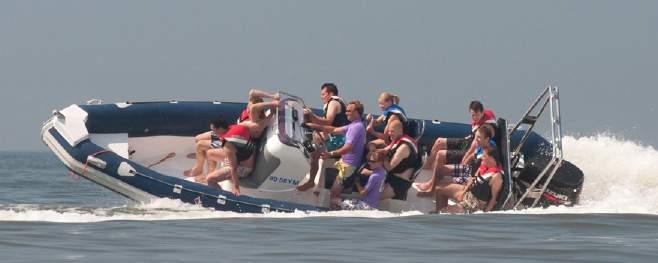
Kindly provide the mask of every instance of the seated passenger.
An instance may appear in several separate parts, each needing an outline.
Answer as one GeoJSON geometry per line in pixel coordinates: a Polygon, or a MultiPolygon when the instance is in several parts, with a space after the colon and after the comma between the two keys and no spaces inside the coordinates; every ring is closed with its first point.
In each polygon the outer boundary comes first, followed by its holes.
{"type": "Polygon", "coordinates": [[[405,111],[398,105],[400,101],[398,96],[388,92],[382,92],[378,99],[378,104],[383,113],[377,119],[373,119],[372,115],[369,113],[366,119],[368,123],[367,132],[376,138],[376,139],[370,142],[368,146],[370,150],[383,147],[390,142],[390,138],[387,137],[387,133],[390,128],[391,124],[399,122],[403,125],[403,130],[404,134],[408,134],[408,120],[405,111]],[[384,124],[384,131],[381,133],[374,130],[373,126],[383,124],[384,124]]]}
{"type": "Polygon", "coordinates": [[[227,165],[210,173],[203,178],[195,179],[200,182],[206,182],[210,187],[218,188],[218,182],[228,179],[232,179],[233,187],[232,191],[235,195],[239,195],[239,185],[238,178],[248,176],[253,165],[253,153],[255,149],[252,141],[249,129],[245,126],[237,124],[229,126],[225,123],[219,129],[220,147],[208,151],[208,158],[215,161],[225,161],[227,165]],[[242,168],[239,167],[242,163],[242,168]]]}
{"type": "Polygon", "coordinates": [[[367,154],[368,169],[364,168],[362,171],[362,175],[368,176],[368,180],[365,187],[361,186],[360,180],[356,179],[355,181],[355,185],[359,194],[360,200],[347,200],[342,203],[342,208],[345,209],[359,210],[378,209],[383,190],[386,177],[386,172],[383,167],[383,155],[375,152],[371,152],[367,154]]]}
{"type": "Polygon", "coordinates": [[[492,137],[492,131],[493,129],[489,124],[483,125],[478,128],[475,134],[476,149],[474,153],[464,157],[464,164],[446,165],[435,165],[432,178],[428,182],[420,183],[414,183],[413,186],[419,193],[432,193],[438,183],[446,183],[447,182],[442,180],[444,175],[448,175],[452,177],[449,183],[459,183],[463,184],[474,172],[475,168],[477,168],[477,161],[481,158],[484,151],[491,148],[496,148],[496,144],[492,137]]]}
{"type": "MultiPolygon", "coordinates": [[[[221,181],[223,177],[223,172],[229,172],[233,187],[232,192],[236,195],[240,195],[239,186],[239,164],[250,160],[252,166],[248,168],[253,168],[253,161],[255,150],[255,140],[261,137],[275,114],[270,114],[266,117],[264,113],[268,108],[273,112],[279,103],[278,95],[274,95],[275,101],[257,103],[250,106],[250,118],[237,124],[230,126],[226,132],[222,137],[222,147],[208,150],[207,159],[218,162],[224,161],[228,168],[215,171],[208,175],[205,180],[210,186],[215,187],[217,182],[221,181]]],[[[249,174],[242,174],[246,176],[249,174]]]]}
{"type": "MultiPolygon", "coordinates": [[[[342,99],[338,95],[338,90],[335,84],[331,83],[324,83],[321,87],[320,97],[324,104],[323,111],[324,113],[322,117],[316,115],[309,109],[305,109],[305,114],[310,122],[315,124],[336,127],[342,127],[350,123],[346,114],[346,106],[342,99]]],[[[315,132],[313,135],[313,142],[317,145],[325,145],[326,151],[334,151],[342,147],[345,142],[345,136],[342,134],[327,134],[320,132],[315,132]]],[[[317,149],[310,154],[310,165],[309,180],[297,187],[298,191],[305,191],[315,186],[315,178],[319,168],[319,162],[321,149],[317,149]]]]}
{"type": "Polygon", "coordinates": [[[431,149],[430,155],[426,164],[426,169],[434,168],[434,165],[457,164],[461,163],[464,164],[463,160],[465,156],[472,154],[475,149],[475,144],[473,141],[474,133],[481,125],[485,124],[496,125],[496,119],[494,113],[490,110],[484,108],[481,102],[477,101],[472,101],[469,106],[469,110],[471,115],[471,134],[464,138],[438,138],[431,149]]]}
{"type": "Polygon", "coordinates": [[[358,101],[353,101],[347,104],[346,114],[348,119],[351,123],[345,126],[336,128],[336,127],[311,123],[307,124],[310,128],[334,135],[340,134],[344,134],[346,139],[344,145],[335,151],[322,151],[319,155],[323,158],[331,158],[342,157],[335,164],[338,174],[331,189],[331,198],[332,208],[338,208],[340,202],[340,194],[342,190],[342,183],[345,178],[352,175],[357,167],[361,166],[366,140],[366,132],[361,117],[363,113],[363,105],[358,101]]]}
{"type": "Polygon", "coordinates": [[[391,141],[384,149],[376,150],[378,152],[386,154],[384,162],[384,168],[388,171],[384,193],[384,198],[391,198],[405,200],[409,189],[414,179],[414,171],[421,166],[422,159],[420,159],[418,147],[414,139],[403,133],[403,128],[401,122],[396,122],[391,124],[388,131],[391,141]]]}
{"type": "MultiPolygon", "coordinates": [[[[188,177],[194,177],[199,175],[203,173],[203,165],[206,161],[206,154],[208,149],[214,148],[218,148],[220,145],[220,139],[218,135],[220,129],[220,125],[224,123],[224,119],[215,119],[210,124],[210,131],[200,134],[195,137],[196,146],[195,147],[195,164],[193,168],[189,170],[184,171],[184,175],[188,177]]],[[[216,167],[216,163],[212,161],[208,161],[208,171],[212,171],[216,167]]]]}
{"type": "MultiPolygon", "coordinates": [[[[213,130],[212,125],[211,124],[211,131],[200,134],[195,137],[196,149],[196,153],[195,157],[196,161],[194,167],[184,172],[184,175],[190,177],[195,177],[203,174],[203,165],[206,160],[206,153],[209,148],[217,148],[217,142],[219,139],[217,136],[217,132],[213,130]]],[[[250,109],[254,104],[262,103],[264,97],[278,100],[278,94],[273,94],[253,89],[249,93],[249,97],[247,106],[241,113],[236,123],[239,123],[250,119],[250,109]]],[[[211,160],[208,160],[207,165],[208,173],[212,172],[217,167],[217,163],[211,160]]],[[[265,118],[264,112],[262,110],[259,114],[259,118],[265,118]]]]}
{"type": "Polygon", "coordinates": [[[492,210],[495,206],[503,185],[503,180],[501,172],[500,163],[497,158],[497,152],[495,148],[490,148],[483,153],[482,162],[475,176],[470,178],[466,185],[458,184],[452,184],[437,187],[436,199],[437,211],[452,213],[472,213],[481,210],[488,212],[492,210]],[[455,200],[457,204],[446,207],[448,198],[455,200]]]}

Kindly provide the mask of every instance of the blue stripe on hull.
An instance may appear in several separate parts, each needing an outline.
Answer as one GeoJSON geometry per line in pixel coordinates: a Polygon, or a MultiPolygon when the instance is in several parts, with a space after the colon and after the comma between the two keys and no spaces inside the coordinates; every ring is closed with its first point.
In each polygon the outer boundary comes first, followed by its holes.
{"type": "MultiPolygon", "coordinates": [[[[324,211],[324,208],[250,197],[245,195],[235,196],[231,192],[220,190],[174,177],[161,174],[119,156],[111,152],[95,156],[107,163],[105,169],[89,166],[105,174],[159,198],[165,198],[178,199],[184,202],[193,204],[198,203],[206,207],[211,207],[217,210],[245,213],[263,213],[263,205],[268,205],[267,210],[275,212],[314,211],[324,211]],[[136,176],[121,176],[116,173],[121,162],[126,162],[138,171],[136,176]],[[220,195],[226,196],[225,204],[219,204],[216,198],[220,195]],[[174,185],[182,185],[181,194],[174,192],[174,185]]],[[[55,138],[60,146],[70,155],[79,162],[85,163],[87,156],[106,150],[88,140],[82,142],[75,147],[71,147],[66,140],[52,127],[48,132],[55,138]]]]}

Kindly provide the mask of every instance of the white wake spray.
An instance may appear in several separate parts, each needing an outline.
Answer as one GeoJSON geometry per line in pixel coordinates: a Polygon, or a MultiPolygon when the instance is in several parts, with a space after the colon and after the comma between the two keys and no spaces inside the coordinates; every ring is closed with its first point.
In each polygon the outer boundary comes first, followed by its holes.
{"type": "Polygon", "coordinates": [[[522,211],[516,211],[511,213],[545,214],[560,213],[621,213],[658,214],[658,152],[653,147],[641,145],[637,143],[616,138],[615,136],[601,134],[594,136],[577,138],[568,136],[564,138],[564,145],[565,159],[576,165],[584,172],[585,181],[580,204],[574,207],[552,207],[545,209],[534,209],[522,211]]]}

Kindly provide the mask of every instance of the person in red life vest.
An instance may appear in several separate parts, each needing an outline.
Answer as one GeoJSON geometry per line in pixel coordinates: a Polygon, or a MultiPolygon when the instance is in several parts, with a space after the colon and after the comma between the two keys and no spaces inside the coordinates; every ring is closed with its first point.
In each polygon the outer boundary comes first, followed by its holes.
{"type": "Polygon", "coordinates": [[[386,157],[384,161],[384,167],[387,172],[386,184],[382,198],[390,198],[402,200],[406,199],[407,193],[413,182],[414,171],[420,168],[422,161],[420,158],[419,151],[416,141],[409,136],[404,134],[404,130],[402,122],[394,122],[389,125],[387,133],[391,141],[385,148],[376,150],[376,152],[383,153],[386,157]]]}
{"type": "MultiPolygon", "coordinates": [[[[214,148],[218,148],[218,143],[219,139],[216,130],[211,123],[210,131],[195,136],[195,144],[196,142],[195,151],[196,152],[195,159],[195,165],[190,169],[185,171],[184,175],[188,177],[196,177],[203,174],[203,165],[207,162],[207,169],[209,174],[217,168],[217,162],[210,160],[206,160],[207,151],[214,148]]],[[[254,104],[263,103],[263,98],[278,99],[278,94],[272,94],[258,90],[252,89],[249,93],[249,98],[247,106],[241,113],[236,123],[240,123],[250,119],[250,109],[254,104]]],[[[259,118],[265,118],[264,112],[260,112],[259,118]]]]}
{"type": "Polygon", "coordinates": [[[253,104],[249,107],[250,118],[237,124],[230,126],[223,136],[222,142],[222,147],[208,150],[207,159],[218,162],[224,161],[223,169],[218,169],[208,174],[205,179],[208,185],[212,187],[218,187],[218,183],[222,181],[230,178],[232,183],[232,193],[236,195],[240,195],[239,178],[248,176],[253,168],[255,152],[255,141],[260,139],[274,116],[274,112],[279,104],[278,95],[276,95],[272,101],[253,104]],[[271,114],[267,115],[265,113],[269,109],[271,114]]]}
{"type": "Polygon", "coordinates": [[[436,207],[438,212],[457,213],[472,213],[481,210],[485,212],[491,211],[495,206],[503,185],[502,168],[497,158],[498,154],[496,148],[490,148],[484,151],[482,158],[482,162],[475,175],[469,179],[466,185],[458,184],[451,184],[437,187],[436,194],[436,207]],[[457,204],[451,206],[447,206],[448,199],[456,200],[457,204]]]}
{"type": "Polygon", "coordinates": [[[465,164],[465,159],[473,154],[476,149],[476,144],[473,139],[475,133],[481,125],[488,124],[495,128],[491,131],[495,134],[496,118],[492,110],[484,109],[483,104],[479,101],[472,101],[469,105],[469,109],[471,116],[471,132],[467,137],[461,138],[438,138],[435,142],[428,157],[425,167],[427,169],[434,168],[434,166],[442,166],[448,164],[465,164]]]}

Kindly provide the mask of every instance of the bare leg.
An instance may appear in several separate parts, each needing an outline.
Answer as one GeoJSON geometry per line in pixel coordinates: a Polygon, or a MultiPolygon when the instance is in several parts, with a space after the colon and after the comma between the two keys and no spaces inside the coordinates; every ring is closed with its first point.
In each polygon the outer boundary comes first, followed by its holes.
{"type": "Polygon", "coordinates": [[[208,159],[209,160],[217,162],[223,162],[226,158],[226,154],[223,149],[209,149],[206,154],[208,159]]]}
{"type": "Polygon", "coordinates": [[[447,150],[447,138],[437,138],[434,143],[429,156],[428,157],[429,162],[428,160],[423,168],[425,169],[429,169],[433,168],[437,153],[442,150],[447,150]]]}
{"type": "Polygon", "coordinates": [[[197,142],[205,140],[211,140],[211,134],[213,134],[209,131],[195,136],[195,142],[197,142]]]}
{"type": "Polygon", "coordinates": [[[460,214],[465,213],[464,207],[459,204],[455,204],[455,205],[448,206],[441,210],[441,212],[453,214],[460,214]]]}
{"type": "Polygon", "coordinates": [[[206,160],[206,153],[210,147],[210,141],[208,140],[201,140],[196,143],[196,158],[195,165],[191,169],[184,172],[184,175],[188,177],[193,177],[199,175],[203,173],[203,166],[206,160]]]}
{"type": "Polygon", "coordinates": [[[214,161],[210,160],[207,160],[207,169],[208,173],[211,173],[216,170],[218,163],[214,161]]]}
{"type": "MultiPolygon", "coordinates": [[[[231,192],[238,197],[240,194],[238,173],[237,169],[239,164],[238,163],[236,155],[237,149],[230,143],[225,143],[221,149],[212,149],[208,150],[207,154],[208,160],[219,161],[226,160],[225,164],[230,168],[229,170],[230,178],[233,184],[231,192]]],[[[212,178],[207,182],[211,183],[212,178]]]]}
{"type": "Polygon", "coordinates": [[[208,174],[205,179],[207,184],[211,187],[215,188],[219,188],[221,189],[218,184],[220,182],[225,180],[230,179],[230,167],[223,167],[219,169],[217,169],[211,173],[208,174]]]}
{"type": "MultiPolygon", "coordinates": [[[[436,192],[436,211],[440,211],[447,206],[448,199],[453,198],[451,199],[455,199],[458,193],[462,191],[463,191],[464,187],[463,185],[457,184],[449,184],[445,186],[441,186],[437,187],[436,192]]],[[[462,200],[457,200],[460,201],[462,200]]]]}
{"type": "Polygon", "coordinates": [[[432,178],[428,181],[423,183],[418,183],[413,186],[421,192],[429,192],[433,191],[433,190],[436,185],[437,179],[440,180],[442,175],[446,173],[443,168],[444,168],[446,162],[447,150],[443,150],[438,152],[435,159],[433,169],[433,174],[432,178]]]}
{"type": "Polygon", "coordinates": [[[392,187],[387,183],[386,183],[383,191],[380,197],[380,200],[389,199],[394,197],[395,195],[395,193],[392,187]]]}
{"type": "Polygon", "coordinates": [[[336,209],[340,207],[340,193],[342,192],[342,188],[343,186],[342,181],[338,178],[336,178],[331,188],[330,195],[330,201],[331,207],[332,209],[336,209]]]}
{"type": "Polygon", "coordinates": [[[298,192],[299,191],[306,191],[311,188],[315,187],[315,178],[319,168],[319,163],[320,155],[319,151],[314,151],[316,152],[311,153],[310,160],[310,169],[309,180],[303,184],[297,187],[298,192]]]}

